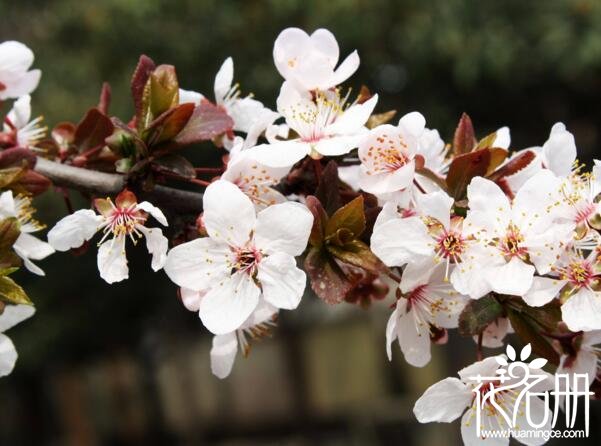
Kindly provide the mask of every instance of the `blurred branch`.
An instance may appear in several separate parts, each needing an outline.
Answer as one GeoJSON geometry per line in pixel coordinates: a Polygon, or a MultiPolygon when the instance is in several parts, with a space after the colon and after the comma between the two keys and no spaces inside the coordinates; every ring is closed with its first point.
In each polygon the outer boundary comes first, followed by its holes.
{"type": "MultiPolygon", "coordinates": [[[[124,175],[107,173],[80,168],[59,163],[42,158],[38,158],[35,168],[36,171],[50,179],[54,185],[89,193],[96,195],[116,195],[126,186],[126,179],[124,175]]],[[[156,185],[150,192],[136,191],[139,198],[145,199],[160,207],[182,212],[198,213],[202,212],[202,194],[159,185],[156,185]]]]}

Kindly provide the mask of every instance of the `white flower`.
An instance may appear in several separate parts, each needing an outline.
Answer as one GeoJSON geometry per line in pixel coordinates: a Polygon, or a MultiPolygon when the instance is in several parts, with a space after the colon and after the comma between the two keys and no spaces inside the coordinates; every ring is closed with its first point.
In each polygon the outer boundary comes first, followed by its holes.
{"type": "Polygon", "coordinates": [[[298,90],[288,82],[283,82],[277,102],[278,111],[284,116],[289,127],[297,133],[299,138],[285,141],[278,141],[256,147],[257,160],[266,165],[274,167],[284,167],[291,166],[308,155],[316,159],[326,156],[339,156],[347,153],[357,146],[361,135],[366,132],[365,125],[377,102],[377,94],[362,104],[352,104],[346,107],[347,97],[341,97],[338,90],[316,91],[312,94],[308,92],[298,90]]]}
{"type": "Polygon", "coordinates": [[[505,177],[505,180],[512,191],[517,192],[523,184],[542,169],[547,169],[553,172],[556,176],[564,178],[571,174],[577,154],[574,136],[568,131],[563,123],[559,122],[552,127],[549,138],[542,147],[532,147],[515,153],[514,157],[518,156],[526,151],[530,151],[534,153],[536,157],[530,163],[515,174],[505,177]]]}
{"type": "Polygon", "coordinates": [[[523,296],[532,286],[535,271],[542,275],[547,274],[555,263],[565,241],[570,239],[574,227],[573,223],[562,223],[555,220],[553,210],[557,199],[553,192],[558,190],[559,180],[550,170],[542,170],[526,182],[520,189],[512,202],[495,183],[480,177],[474,178],[468,187],[468,200],[469,210],[463,225],[464,233],[468,236],[473,236],[478,242],[471,245],[463,257],[464,261],[460,267],[455,270],[452,280],[455,287],[458,291],[477,299],[491,291],[510,295],[523,296]]]}
{"type": "Polygon", "coordinates": [[[13,107],[8,114],[5,120],[4,127],[5,132],[16,132],[16,142],[20,147],[27,148],[35,148],[35,146],[45,135],[47,128],[40,125],[43,118],[41,116],[31,121],[31,97],[28,95],[24,95],[14,102],[13,107]]]}
{"type": "Polygon", "coordinates": [[[544,305],[559,296],[561,300],[562,318],[572,332],[597,330],[601,328],[601,293],[599,289],[600,281],[598,251],[592,251],[585,259],[580,252],[569,252],[562,256],[549,275],[553,277],[535,277],[531,287],[523,297],[529,305],[538,307],[544,305]]]}
{"type": "Polygon", "coordinates": [[[31,198],[21,195],[14,197],[12,191],[5,191],[0,196],[0,219],[15,217],[19,221],[21,233],[15,242],[13,248],[16,254],[21,257],[26,268],[31,272],[41,276],[45,275],[43,270],[33,263],[31,260],[42,260],[55,252],[51,245],[36,238],[31,233],[36,232],[46,227],[37,221],[32,216],[35,211],[31,205],[31,198]]]}
{"type": "Polygon", "coordinates": [[[601,343],[601,329],[583,333],[579,342],[571,342],[576,351],[570,354],[563,354],[560,359],[560,363],[556,374],[586,374],[589,379],[589,383],[593,383],[597,376],[597,372],[601,363],[601,348],[597,346],[601,343]]]}
{"type": "MultiPolygon", "coordinates": [[[[262,133],[272,126],[273,122],[280,117],[280,115],[264,106],[262,103],[249,96],[241,98],[240,93],[239,84],[233,84],[234,69],[232,57],[228,57],[221,66],[215,78],[214,85],[214,94],[216,104],[222,106],[226,112],[234,121],[234,130],[243,132],[247,134],[247,148],[255,145],[258,138],[262,133]]],[[[204,99],[203,95],[197,92],[180,89],[180,103],[190,102],[198,104],[204,99]]]]}
{"type": "Polygon", "coordinates": [[[458,318],[465,305],[467,298],[457,293],[445,278],[445,269],[443,265],[432,267],[431,263],[423,264],[409,264],[404,270],[399,287],[403,295],[397,302],[396,307],[389,319],[386,330],[386,343],[388,358],[392,359],[391,344],[397,339],[407,362],[415,367],[424,367],[430,360],[431,332],[449,328],[456,328],[458,324],[458,318]]]}
{"type": "MultiPolygon", "coordinates": [[[[241,348],[243,356],[246,357],[250,352],[251,347],[248,337],[252,340],[260,339],[268,335],[272,326],[275,326],[275,320],[277,316],[278,310],[263,300],[261,298],[256,308],[242,325],[236,330],[230,333],[214,336],[210,356],[212,373],[220,379],[226,378],[231,372],[239,348],[241,348]]],[[[202,299],[206,293],[185,289],[181,289],[181,296],[184,304],[188,310],[198,312],[202,299]]]]}
{"type": "Polygon", "coordinates": [[[241,189],[253,202],[258,210],[277,203],[281,203],[286,201],[286,197],[273,188],[290,171],[290,167],[277,168],[265,166],[256,161],[253,156],[254,148],[238,151],[234,148],[230,154],[230,158],[226,170],[221,177],[222,180],[226,180],[233,183],[241,189]]]}
{"type": "Polygon", "coordinates": [[[41,70],[28,70],[34,62],[34,55],[32,51],[22,43],[14,41],[7,41],[0,44],[0,101],[11,98],[17,98],[24,95],[30,94],[38,85],[41,75],[41,70]]]}
{"type": "Polygon", "coordinates": [[[26,319],[32,316],[35,312],[35,308],[30,305],[5,305],[3,309],[0,313],[0,378],[11,373],[13,369],[18,356],[14,345],[10,339],[4,333],[4,332],[26,319]]]}
{"type": "Polygon", "coordinates": [[[375,194],[384,194],[398,191],[404,189],[413,183],[415,171],[415,156],[418,150],[420,138],[425,128],[425,119],[419,112],[412,112],[402,117],[396,127],[388,124],[379,126],[371,130],[362,140],[359,146],[359,158],[361,162],[361,169],[360,186],[364,191],[375,194]]]}
{"type": "MultiPolygon", "coordinates": [[[[497,381],[484,382],[480,390],[476,390],[477,381],[472,379],[478,377],[496,377],[499,366],[497,362],[498,357],[489,357],[458,371],[459,378],[449,377],[429,387],[414,405],[414,414],[420,423],[438,422],[450,423],[461,416],[461,433],[464,444],[468,446],[483,445],[509,445],[509,438],[483,438],[477,435],[477,405],[475,391],[491,390],[499,386],[497,381]]],[[[499,431],[508,429],[508,425],[501,410],[509,416],[513,415],[518,396],[524,389],[524,383],[520,384],[525,372],[517,368],[515,375],[505,381],[504,386],[514,386],[504,390],[496,390],[494,401],[488,398],[481,409],[481,431],[499,431]]],[[[551,427],[551,417],[547,417],[547,423],[539,428],[531,427],[527,419],[526,398],[522,398],[519,402],[515,426],[515,430],[543,430],[548,431],[551,427]]],[[[529,411],[531,419],[536,423],[544,419],[546,407],[542,398],[529,397],[529,411]]],[[[553,389],[553,377],[542,370],[537,370],[536,375],[543,374],[547,378],[530,390],[534,392],[540,392],[553,389]]],[[[542,435],[530,438],[517,437],[517,441],[523,441],[529,445],[542,445],[546,441],[542,435]]]]}
{"type": "MultiPolygon", "coordinates": [[[[411,208],[399,208],[396,203],[390,202],[385,204],[375,223],[371,241],[372,251],[385,263],[389,266],[401,266],[407,263],[419,262],[431,266],[441,262],[445,264],[445,278],[449,276],[450,264],[462,264],[466,252],[470,246],[475,243],[475,237],[467,235],[464,229],[465,225],[461,217],[451,217],[451,211],[455,201],[442,191],[425,194],[420,194],[415,197],[415,206],[411,208]]],[[[457,267],[451,275],[451,282],[456,274],[457,267]]]]}
{"type": "Polygon", "coordinates": [[[336,68],[339,58],[339,47],[335,37],[331,32],[325,29],[318,29],[310,36],[302,30],[297,28],[287,28],[280,33],[274,44],[273,55],[276,68],[286,81],[293,83],[297,88],[307,90],[327,90],[340,84],[350,77],[357,69],[360,63],[358,53],[354,51],[336,68]]]}
{"type": "Polygon", "coordinates": [[[256,214],[252,201],[237,187],[230,182],[219,180],[208,186],[203,198],[204,213],[203,222],[209,236],[184,243],[172,249],[168,254],[165,270],[170,279],[181,287],[196,291],[206,291],[199,307],[199,315],[204,325],[213,333],[218,335],[230,333],[240,328],[256,308],[261,298],[274,307],[281,309],[293,309],[298,306],[305,288],[306,274],[296,266],[295,258],[305,250],[314,217],[304,205],[289,202],[273,205],[256,214]]]}
{"type": "Polygon", "coordinates": [[[128,279],[129,275],[125,250],[126,239],[130,238],[135,245],[140,238],[145,237],[147,249],[152,256],[152,269],[157,272],[165,265],[168,241],[159,228],[149,228],[144,225],[150,213],[163,227],[168,225],[167,220],[161,210],[146,201],[138,203],[134,193],[124,189],[116,198],[114,204],[110,198],[104,199],[95,199],[94,204],[100,215],[89,209],[77,211],[59,221],[48,233],[48,241],[57,251],[64,251],[81,246],[85,241],[89,240],[99,231],[103,230],[103,236],[98,245],[98,252],[97,263],[100,275],[108,284],[128,279]]]}

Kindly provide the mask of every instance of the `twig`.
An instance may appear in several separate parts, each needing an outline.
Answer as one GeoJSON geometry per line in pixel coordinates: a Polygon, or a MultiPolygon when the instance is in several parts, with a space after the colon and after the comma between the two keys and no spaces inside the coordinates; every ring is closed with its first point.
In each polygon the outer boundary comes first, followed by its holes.
{"type": "MultiPolygon", "coordinates": [[[[34,170],[50,179],[54,185],[97,195],[117,195],[126,185],[126,176],[119,174],[107,173],[66,165],[39,157],[34,170]]],[[[140,199],[145,199],[160,207],[180,212],[196,214],[202,212],[202,193],[183,190],[164,186],[157,185],[150,191],[134,190],[140,199]]]]}

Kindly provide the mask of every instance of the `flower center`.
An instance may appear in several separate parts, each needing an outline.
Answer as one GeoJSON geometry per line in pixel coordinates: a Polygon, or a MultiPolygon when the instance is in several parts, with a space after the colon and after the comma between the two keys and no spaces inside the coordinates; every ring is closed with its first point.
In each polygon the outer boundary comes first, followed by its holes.
{"type": "Polygon", "coordinates": [[[514,257],[518,257],[524,259],[527,257],[528,253],[527,249],[520,244],[524,242],[524,237],[516,226],[511,223],[508,228],[505,236],[499,242],[498,246],[505,256],[510,258],[514,257]]]}
{"type": "Polygon", "coordinates": [[[31,204],[32,201],[31,198],[23,195],[18,195],[15,199],[16,217],[21,225],[25,230],[32,231],[30,232],[40,230],[45,228],[45,225],[33,218],[33,214],[35,211],[31,204]]]}
{"type": "Polygon", "coordinates": [[[386,134],[376,137],[377,144],[369,147],[366,157],[371,161],[372,166],[371,173],[389,173],[394,172],[409,163],[410,159],[404,152],[408,147],[403,138],[399,135],[396,136],[396,140],[386,134]]]}
{"type": "Polygon", "coordinates": [[[455,260],[458,260],[465,249],[465,240],[460,233],[453,231],[448,231],[444,230],[437,240],[437,255],[443,258],[455,260]]]}
{"type": "Polygon", "coordinates": [[[243,272],[253,277],[257,271],[257,267],[263,257],[263,253],[255,247],[251,246],[252,247],[235,248],[233,249],[235,256],[235,262],[232,268],[232,273],[239,272],[243,272]]]}
{"type": "Polygon", "coordinates": [[[593,281],[595,277],[595,274],[591,265],[588,261],[572,261],[561,273],[562,280],[567,280],[574,286],[578,288],[588,287],[593,281]]]}
{"type": "Polygon", "coordinates": [[[124,236],[129,236],[133,243],[136,244],[138,239],[142,238],[143,234],[137,229],[137,226],[143,224],[146,218],[136,209],[136,203],[124,208],[117,207],[109,200],[110,205],[114,208],[108,216],[103,230],[104,234],[98,245],[102,244],[111,233],[115,239],[124,236]]]}
{"type": "Polygon", "coordinates": [[[296,130],[303,142],[310,143],[316,143],[327,136],[325,132],[326,127],[334,123],[339,116],[342,115],[346,107],[346,103],[348,98],[348,93],[345,97],[341,97],[339,90],[329,91],[325,92],[315,91],[313,95],[314,108],[301,103],[291,107],[283,113],[286,117],[286,119],[293,122],[291,126],[296,130]]]}

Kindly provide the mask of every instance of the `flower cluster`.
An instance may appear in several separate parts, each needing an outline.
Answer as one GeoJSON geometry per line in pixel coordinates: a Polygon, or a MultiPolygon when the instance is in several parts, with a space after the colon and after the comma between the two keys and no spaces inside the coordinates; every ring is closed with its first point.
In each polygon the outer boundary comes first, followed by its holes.
{"type": "MultiPolygon", "coordinates": [[[[504,126],[478,140],[470,116],[462,115],[451,143],[446,143],[420,112],[408,112],[394,122],[394,112],[373,113],[379,98],[364,86],[356,97],[341,85],[359,68],[359,56],[355,50],[339,64],[339,43],[330,32],[321,28],[310,35],[294,27],[279,34],[272,49],[275,67],[283,79],[274,111],[250,95],[244,96],[234,78],[234,60],[227,58],[215,77],[213,100],[198,92],[180,88],[174,66],[157,64],[145,55],[140,58],[130,84],[136,115],[126,121],[109,115],[110,87],[104,85],[98,106],[91,108],[78,124],[59,124],[47,139],[39,118],[31,120],[29,92],[36,86],[40,72],[28,70],[34,57],[26,47],[11,41],[0,45],[0,99],[18,98],[5,119],[0,139],[0,169],[4,169],[0,210],[6,265],[0,280],[7,280],[15,257],[34,273],[43,273],[31,260],[40,260],[55,251],[82,250],[98,231],[98,271],[107,284],[130,278],[124,249],[144,237],[154,272],[162,269],[179,288],[179,296],[186,308],[197,313],[203,325],[214,337],[210,359],[213,373],[221,379],[229,375],[239,348],[246,357],[252,342],[271,333],[280,310],[294,310],[309,291],[328,304],[359,303],[366,309],[385,301],[392,311],[385,329],[385,351],[391,360],[395,341],[407,363],[421,368],[430,361],[432,344],[446,344],[450,329],[475,340],[479,360],[485,348],[502,347],[506,335],[512,333],[561,372],[586,374],[598,389],[601,317],[601,161],[588,168],[578,162],[575,139],[562,123],[555,124],[543,146],[511,151],[510,130],[504,126]],[[48,245],[29,234],[42,228],[32,219],[31,196],[52,180],[71,205],[64,187],[78,188],[60,177],[43,180],[34,166],[41,157],[57,166],[110,177],[112,187],[79,186],[92,196],[92,209],[72,210],[48,232],[48,245]],[[219,165],[194,166],[178,149],[208,140],[223,151],[219,165]],[[172,188],[178,181],[203,190],[202,197],[172,188]],[[160,228],[146,226],[150,217],[168,228],[167,238],[160,228]]],[[[427,390],[414,409],[420,422],[455,420],[464,413],[462,431],[466,444],[477,444],[472,423],[474,393],[465,377],[472,373],[494,373],[502,359],[489,357],[459,372],[461,379],[449,378],[427,390]],[[437,405],[437,397],[452,396],[449,407],[437,405]]],[[[23,302],[3,296],[3,314],[13,326],[23,302]]],[[[14,362],[11,342],[2,337],[3,364],[8,372],[14,362]]],[[[494,419],[495,406],[487,414],[494,419]]]]}

